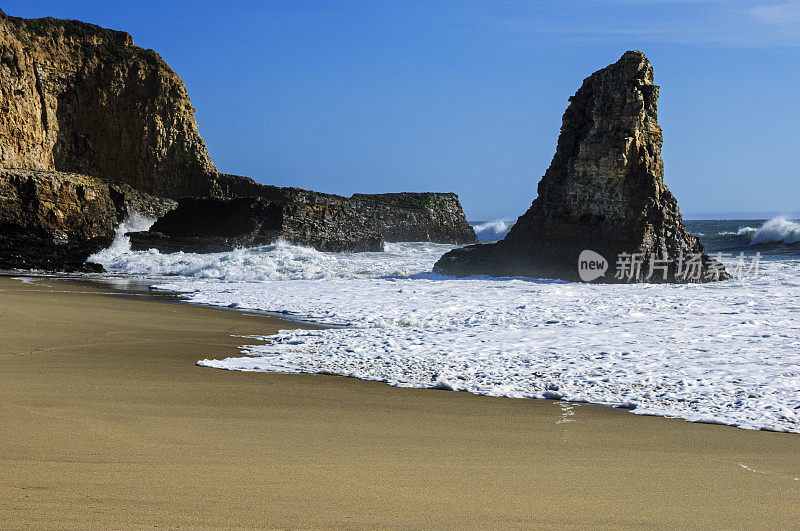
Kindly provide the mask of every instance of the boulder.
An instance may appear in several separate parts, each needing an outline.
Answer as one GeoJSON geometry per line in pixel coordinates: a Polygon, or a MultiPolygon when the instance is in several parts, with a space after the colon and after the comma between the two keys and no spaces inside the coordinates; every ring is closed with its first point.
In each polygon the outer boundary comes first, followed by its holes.
{"type": "Polygon", "coordinates": [[[435,271],[449,275],[521,276],[607,282],[705,282],[730,278],[721,264],[707,256],[699,239],[687,232],[675,198],[663,182],[662,131],[657,121],[658,86],[654,85],[653,67],[641,51],[628,51],[616,62],[585,79],[564,114],[555,156],[538,186],[538,195],[527,212],[521,216],[503,240],[494,244],[468,246],[446,253],[435,265],[435,271]],[[590,267],[596,270],[603,259],[607,272],[596,279],[581,275],[581,270],[590,267]]]}

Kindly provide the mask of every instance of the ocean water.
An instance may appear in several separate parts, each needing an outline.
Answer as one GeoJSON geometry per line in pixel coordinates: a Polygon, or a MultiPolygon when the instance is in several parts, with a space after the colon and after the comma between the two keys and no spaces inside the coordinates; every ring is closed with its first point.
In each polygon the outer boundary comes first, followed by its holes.
{"type": "MultiPolygon", "coordinates": [[[[149,279],[157,289],[178,291],[195,303],[277,313],[335,326],[319,330],[287,330],[261,339],[269,342],[242,346],[242,356],[221,359],[209,351],[199,365],[230,370],[335,374],[380,381],[397,386],[460,390],[484,395],[526,398],[553,398],[625,407],[638,414],[656,415],[756,429],[800,432],[800,223],[782,218],[767,220],[686,222],[689,230],[701,238],[708,251],[732,266],[745,259],[752,267],[738,280],[705,285],[596,285],[527,278],[446,278],[430,272],[435,261],[453,246],[423,243],[388,244],[385,253],[324,253],[283,243],[208,255],[182,253],[132,252],[121,230],[112,247],[91,258],[117,276],[149,279]]],[[[475,223],[479,233],[501,237],[511,221],[475,223]]],[[[128,230],[146,228],[148,219],[130,220],[128,230]]]]}

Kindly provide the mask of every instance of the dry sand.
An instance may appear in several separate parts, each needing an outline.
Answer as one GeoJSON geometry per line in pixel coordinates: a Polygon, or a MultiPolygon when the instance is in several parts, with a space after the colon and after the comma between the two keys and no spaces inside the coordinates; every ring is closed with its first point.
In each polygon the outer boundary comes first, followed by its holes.
{"type": "Polygon", "coordinates": [[[0,277],[0,527],[177,526],[269,527],[330,526],[580,526],[786,526],[800,523],[800,436],[637,416],[624,411],[589,405],[574,405],[572,422],[561,423],[563,406],[559,402],[488,398],[446,391],[402,389],[339,377],[228,372],[195,366],[200,357],[236,355],[237,334],[264,334],[293,324],[238,312],[110,297],[97,291],[44,280],[29,285],[0,277]]]}

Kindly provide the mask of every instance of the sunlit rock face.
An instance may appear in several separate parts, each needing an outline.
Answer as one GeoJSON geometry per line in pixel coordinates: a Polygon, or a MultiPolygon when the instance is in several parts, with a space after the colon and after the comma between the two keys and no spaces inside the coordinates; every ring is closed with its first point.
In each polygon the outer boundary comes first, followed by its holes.
{"type": "Polygon", "coordinates": [[[155,52],[137,47],[129,34],[81,22],[46,18],[29,20],[0,13],[0,168],[33,169],[79,173],[126,184],[152,194],[175,198],[186,195],[208,195],[213,193],[218,177],[194,118],[194,111],[183,82],[155,52]]]}

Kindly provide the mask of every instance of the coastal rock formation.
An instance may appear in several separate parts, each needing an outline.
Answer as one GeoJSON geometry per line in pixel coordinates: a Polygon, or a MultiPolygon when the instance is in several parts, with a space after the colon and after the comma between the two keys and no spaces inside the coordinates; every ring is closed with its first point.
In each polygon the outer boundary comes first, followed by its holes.
{"type": "Polygon", "coordinates": [[[185,198],[180,200],[178,207],[156,222],[149,231],[130,234],[133,250],[156,248],[163,252],[219,252],[241,247],[269,244],[281,239],[294,244],[312,247],[320,251],[344,252],[383,251],[385,241],[429,241],[445,243],[473,243],[476,237],[468,224],[455,194],[414,194],[356,195],[350,198],[295,189],[263,186],[259,191],[264,195],[229,199],[209,198],[185,198]]]}
{"type": "Polygon", "coordinates": [[[322,251],[345,252],[383,251],[383,241],[380,235],[352,210],[333,204],[313,204],[272,200],[261,197],[246,197],[230,199],[206,198],[185,198],[180,200],[178,207],[161,218],[146,232],[129,233],[133,250],[157,249],[163,252],[175,252],[179,251],[201,253],[228,251],[240,247],[249,247],[269,244],[281,239],[299,245],[310,246],[322,251]]]}
{"type": "Polygon", "coordinates": [[[212,195],[218,177],[194,118],[194,111],[183,82],[155,52],[135,46],[129,34],[77,21],[56,20],[51,18],[27,19],[8,16],[0,12],[0,167],[34,169],[80,173],[126,184],[147,193],[175,198],[187,195],[212,195]]]}
{"type": "Polygon", "coordinates": [[[382,250],[383,241],[428,241],[459,244],[477,241],[454,194],[391,194],[348,198],[291,188],[260,185],[250,178],[219,173],[210,158],[194,118],[194,111],[182,81],[154,51],[136,47],[129,34],[77,21],[14,18],[0,11],[0,168],[40,171],[4,174],[4,194],[0,209],[7,231],[2,236],[0,267],[13,268],[81,269],[80,259],[111,238],[123,211],[158,217],[176,203],[160,198],[212,197],[220,200],[182,201],[182,208],[162,224],[160,236],[138,236],[141,246],[147,237],[157,248],[212,249],[273,241],[279,237],[323,250],[382,250]],[[181,219],[202,219],[207,215],[217,223],[190,223],[194,235],[172,233],[181,219]]]}
{"type": "Polygon", "coordinates": [[[450,244],[465,244],[477,242],[477,236],[467,221],[457,195],[453,193],[387,193],[383,194],[354,194],[349,201],[354,208],[365,213],[370,222],[387,242],[414,242],[421,241],[450,244]]]}
{"type": "Polygon", "coordinates": [[[291,187],[281,187],[259,184],[249,178],[230,174],[220,174],[219,189],[223,197],[261,197],[275,201],[282,201],[321,206],[350,211],[353,217],[379,233],[385,242],[421,241],[450,244],[466,244],[478,242],[473,228],[468,223],[457,195],[453,193],[434,193],[430,192],[414,193],[354,194],[350,198],[291,187]]]}
{"type": "Polygon", "coordinates": [[[109,184],[84,175],[32,170],[0,170],[0,269],[37,269],[71,271],[92,271],[103,270],[98,265],[84,264],[89,255],[110,245],[119,222],[138,211],[154,217],[161,216],[176,205],[172,200],[153,197],[121,184],[109,184]]]}
{"type": "Polygon", "coordinates": [[[435,265],[435,271],[450,275],[525,276],[579,280],[579,257],[584,249],[599,253],[607,262],[608,272],[596,280],[608,282],[702,282],[729,278],[722,265],[707,256],[699,239],[687,232],[675,198],[663,182],[662,131],[657,122],[657,103],[659,87],[653,84],[653,69],[642,51],[628,51],[620,60],[588,77],[573,97],[565,113],[555,156],[538,186],[538,196],[501,242],[495,244],[470,246],[446,253],[435,265]]]}

